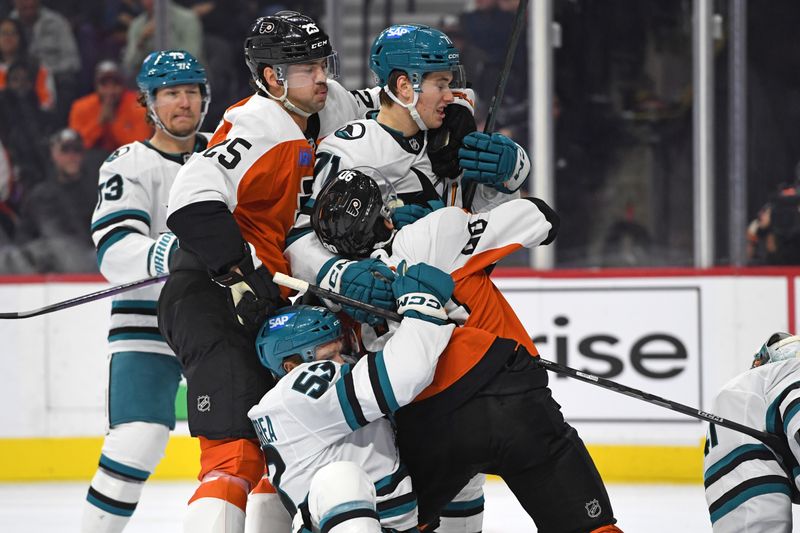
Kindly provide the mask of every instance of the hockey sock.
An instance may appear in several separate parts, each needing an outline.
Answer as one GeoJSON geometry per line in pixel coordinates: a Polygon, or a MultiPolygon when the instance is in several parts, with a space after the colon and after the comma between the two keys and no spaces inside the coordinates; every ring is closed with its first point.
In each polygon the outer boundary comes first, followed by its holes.
{"type": "Polygon", "coordinates": [[[142,422],[134,422],[119,425],[111,429],[104,442],[98,468],[91,482],[84,507],[81,529],[82,533],[119,533],[124,529],[137,506],[145,482],[163,456],[169,434],[168,428],[162,425],[142,422]]]}

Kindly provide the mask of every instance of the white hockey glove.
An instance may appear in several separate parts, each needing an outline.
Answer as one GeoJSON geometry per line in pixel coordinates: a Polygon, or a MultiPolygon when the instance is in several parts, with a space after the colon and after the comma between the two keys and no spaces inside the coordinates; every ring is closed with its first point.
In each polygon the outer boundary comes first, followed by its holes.
{"type": "MultiPolygon", "coordinates": [[[[355,261],[334,257],[329,260],[320,271],[317,277],[317,283],[320,287],[354,299],[386,309],[394,310],[394,299],[392,295],[391,283],[395,276],[394,272],[381,261],[377,259],[367,259],[355,261]]],[[[383,319],[366,311],[343,305],[343,309],[355,320],[373,325],[382,323],[383,319]]]]}
{"type": "Polygon", "coordinates": [[[519,189],[529,174],[530,168],[530,162],[524,150],[511,139],[499,133],[487,134],[479,132],[472,132],[465,136],[463,140],[464,147],[458,151],[459,164],[464,170],[463,181],[469,180],[488,185],[501,192],[512,193],[519,189]]]}
{"type": "Polygon", "coordinates": [[[171,232],[165,232],[160,235],[151,247],[148,254],[148,271],[150,276],[154,276],[170,272],[169,266],[171,258],[175,251],[179,247],[178,238],[171,232]]]}
{"type": "Polygon", "coordinates": [[[439,269],[424,263],[416,264],[406,269],[406,264],[404,260],[398,267],[398,275],[392,284],[392,292],[397,300],[398,312],[406,317],[412,317],[428,321],[441,326],[447,322],[448,317],[444,307],[454,291],[454,281],[450,275],[439,269]]]}

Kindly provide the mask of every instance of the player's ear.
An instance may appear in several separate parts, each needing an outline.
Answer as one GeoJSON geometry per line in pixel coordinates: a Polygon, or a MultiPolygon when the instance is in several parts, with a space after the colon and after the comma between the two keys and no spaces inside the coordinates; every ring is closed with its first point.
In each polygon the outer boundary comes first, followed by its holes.
{"type": "Polygon", "coordinates": [[[262,73],[263,78],[268,88],[282,88],[282,83],[278,80],[274,69],[269,66],[265,66],[262,73]]]}
{"type": "Polygon", "coordinates": [[[411,102],[413,99],[413,87],[407,75],[403,74],[398,77],[396,83],[396,89],[395,93],[402,101],[407,102],[411,102]]]}
{"type": "Polygon", "coordinates": [[[287,359],[283,363],[283,368],[287,374],[296,367],[299,365],[295,362],[287,359]]]}

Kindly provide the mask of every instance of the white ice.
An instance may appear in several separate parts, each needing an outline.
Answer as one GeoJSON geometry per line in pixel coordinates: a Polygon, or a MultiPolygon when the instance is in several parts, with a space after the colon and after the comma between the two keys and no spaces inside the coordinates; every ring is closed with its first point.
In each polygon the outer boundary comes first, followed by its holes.
{"type": "MultiPolygon", "coordinates": [[[[711,531],[702,485],[609,484],[608,488],[619,526],[627,533],[702,533],[711,531]]],[[[0,484],[0,532],[19,533],[62,533],[78,531],[82,507],[88,483],[56,483],[0,484]]],[[[187,482],[167,482],[151,481],[146,485],[141,502],[125,533],[179,532],[185,503],[193,492],[195,484],[187,482]]],[[[535,532],[535,527],[503,483],[489,480],[486,487],[486,499],[484,533],[535,532]]],[[[795,522],[800,524],[800,513],[795,513],[795,522]]]]}

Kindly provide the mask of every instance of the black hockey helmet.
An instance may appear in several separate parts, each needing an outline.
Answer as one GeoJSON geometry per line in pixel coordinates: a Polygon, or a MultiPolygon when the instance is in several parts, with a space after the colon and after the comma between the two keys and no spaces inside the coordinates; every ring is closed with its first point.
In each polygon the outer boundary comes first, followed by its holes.
{"type": "Polygon", "coordinates": [[[312,227],[323,245],[332,253],[354,259],[366,257],[374,250],[383,246],[392,238],[393,230],[388,228],[385,222],[390,221],[396,197],[386,184],[384,192],[374,178],[357,169],[347,169],[341,171],[332,179],[327,182],[317,197],[311,219],[312,227]]]}
{"type": "Polygon", "coordinates": [[[260,82],[264,66],[286,65],[311,61],[335,55],[328,36],[310,17],[294,11],[281,11],[273,15],[258,18],[252,25],[244,44],[245,60],[254,80],[260,82]]]}

